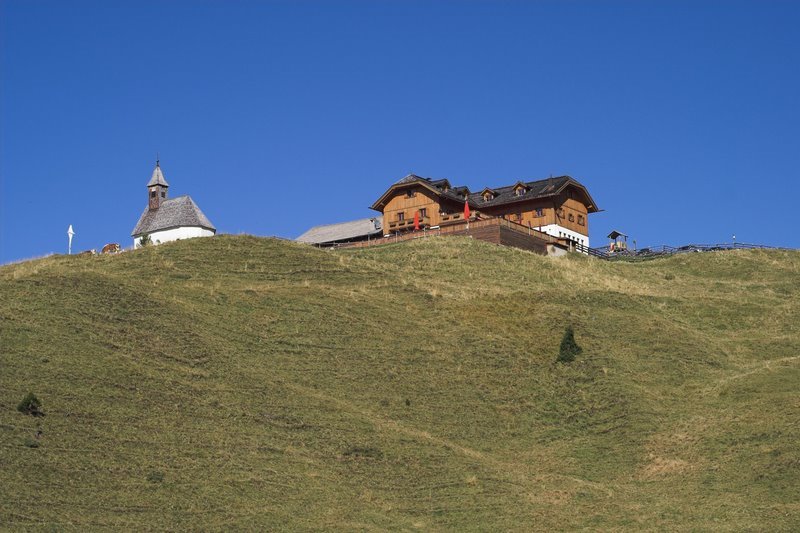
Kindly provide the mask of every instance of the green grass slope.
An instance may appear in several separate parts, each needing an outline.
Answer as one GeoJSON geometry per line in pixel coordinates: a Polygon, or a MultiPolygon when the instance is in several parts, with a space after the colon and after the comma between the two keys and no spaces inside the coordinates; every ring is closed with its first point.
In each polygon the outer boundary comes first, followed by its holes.
{"type": "Polygon", "coordinates": [[[0,524],[9,529],[320,529],[533,530],[538,529],[799,530],[800,518],[800,252],[742,251],[683,255],[639,264],[608,263],[577,256],[555,259],[461,238],[438,238],[360,250],[327,251],[270,239],[226,236],[173,243],[116,256],[49,258],[0,268],[0,524]],[[554,363],[565,324],[572,324],[583,353],[569,365],[554,363]],[[23,415],[15,407],[29,391],[40,398],[45,417],[23,415]]]}

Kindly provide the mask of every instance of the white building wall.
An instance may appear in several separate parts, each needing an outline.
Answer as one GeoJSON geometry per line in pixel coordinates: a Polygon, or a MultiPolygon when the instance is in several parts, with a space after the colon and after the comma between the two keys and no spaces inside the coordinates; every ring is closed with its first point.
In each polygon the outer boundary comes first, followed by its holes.
{"type": "Polygon", "coordinates": [[[588,236],[583,235],[574,231],[568,229],[556,224],[551,224],[549,225],[534,228],[555,237],[565,237],[575,241],[588,247],[590,246],[588,236]]]}
{"type": "MultiPolygon", "coordinates": [[[[203,237],[212,236],[215,234],[213,231],[199,227],[179,227],[150,233],[150,238],[153,244],[159,244],[172,241],[197,237],[203,237]]],[[[139,248],[139,237],[134,238],[134,248],[139,248]]]]}

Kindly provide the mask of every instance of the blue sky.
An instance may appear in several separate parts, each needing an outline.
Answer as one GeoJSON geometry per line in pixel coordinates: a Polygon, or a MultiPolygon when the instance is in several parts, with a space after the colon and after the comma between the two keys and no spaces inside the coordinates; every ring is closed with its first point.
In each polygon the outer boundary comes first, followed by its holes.
{"type": "Polygon", "coordinates": [[[110,241],[130,245],[130,232],[146,204],[146,186],[158,151],[172,196],[190,194],[221,232],[295,237],[313,225],[371,216],[368,206],[393,182],[411,172],[478,188],[569,174],[584,182],[604,212],[589,217],[592,243],[602,244],[608,231],[617,227],[645,245],[730,241],[735,232],[738,241],[800,247],[796,200],[799,193],[800,115],[800,2],[434,2],[271,2],[263,1],[63,2],[3,0],[2,5],[2,93],[0,157],[0,262],[66,250],[66,226],[76,227],[74,250],[97,248],[110,241]]]}

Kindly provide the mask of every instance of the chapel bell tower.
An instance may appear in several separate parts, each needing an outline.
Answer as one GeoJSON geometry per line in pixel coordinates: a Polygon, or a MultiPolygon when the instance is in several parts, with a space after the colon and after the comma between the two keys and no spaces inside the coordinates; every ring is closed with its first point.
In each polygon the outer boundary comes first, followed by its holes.
{"type": "Polygon", "coordinates": [[[149,209],[152,210],[158,209],[161,203],[167,199],[167,191],[169,186],[165,179],[161,170],[159,160],[157,159],[155,168],[153,172],[150,180],[147,185],[149,202],[149,209]]]}

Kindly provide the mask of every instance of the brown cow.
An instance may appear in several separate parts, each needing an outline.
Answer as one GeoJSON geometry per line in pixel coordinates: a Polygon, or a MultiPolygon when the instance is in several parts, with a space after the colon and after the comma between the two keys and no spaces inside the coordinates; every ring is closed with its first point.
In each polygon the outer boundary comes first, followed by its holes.
{"type": "Polygon", "coordinates": [[[109,243],[104,246],[101,251],[102,254],[115,254],[120,252],[121,251],[120,244],[116,243],[109,243]]]}

